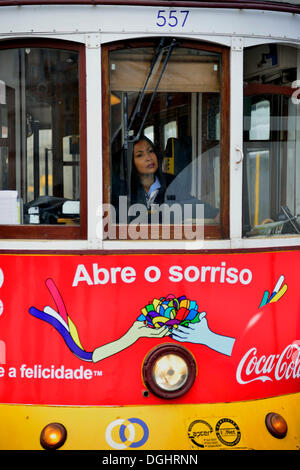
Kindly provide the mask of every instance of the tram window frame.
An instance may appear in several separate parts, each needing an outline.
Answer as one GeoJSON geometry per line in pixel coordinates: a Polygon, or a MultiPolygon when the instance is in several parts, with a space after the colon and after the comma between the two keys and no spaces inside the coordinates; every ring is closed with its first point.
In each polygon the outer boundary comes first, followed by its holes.
{"type": "Polygon", "coordinates": [[[80,221],[78,225],[50,224],[36,224],[0,225],[0,239],[53,239],[62,240],[87,239],[87,172],[86,127],[86,72],[85,45],[79,43],[54,39],[15,39],[17,40],[4,41],[0,43],[0,50],[5,50],[22,48],[44,48],[56,50],[72,51],[78,53],[78,99],[79,103],[78,116],[79,120],[80,154],[80,168],[79,173],[80,183],[79,187],[80,191],[80,221]]]}
{"type": "MultiPolygon", "coordinates": [[[[230,95],[230,73],[229,60],[230,48],[220,45],[210,44],[200,41],[194,41],[186,39],[178,39],[181,47],[195,49],[210,53],[215,53],[220,54],[222,63],[222,78],[220,81],[220,106],[221,110],[220,143],[220,215],[218,224],[204,226],[204,239],[229,239],[229,166],[230,144],[230,115],[229,111],[230,95]]],[[[111,202],[111,174],[112,170],[111,165],[110,142],[110,89],[109,52],[118,50],[145,47],[154,47],[156,43],[151,39],[139,39],[109,43],[103,45],[101,54],[102,68],[102,140],[103,162],[103,202],[105,207],[109,207],[111,202]]],[[[116,229],[116,239],[124,239],[124,236],[120,234],[120,229],[121,225],[116,224],[112,229],[116,229]]],[[[176,229],[176,225],[171,225],[170,229],[170,239],[174,240],[174,234],[176,229]]],[[[161,227],[164,225],[159,224],[159,239],[163,240],[161,227]]],[[[148,228],[148,240],[151,240],[151,224],[148,228]]],[[[108,210],[103,216],[109,218],[108,210]]]]}

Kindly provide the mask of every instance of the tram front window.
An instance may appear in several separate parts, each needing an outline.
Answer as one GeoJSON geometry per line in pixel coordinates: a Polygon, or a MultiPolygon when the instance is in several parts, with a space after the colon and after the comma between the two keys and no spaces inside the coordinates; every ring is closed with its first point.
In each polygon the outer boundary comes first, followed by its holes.
{"type": "Polygon", "coordinates": [[[297,98],[298,94],[300,71],[300,48],[273,44],[253,47],[245,50],[244,77],[244,137],[243,222],[244,236],[259,236],[287,234],[300,234],[300,104],[297,98]]]}
{"type": "MultiPolygon", "coordinates": [[[[223,71],[222,54],[219,49],[211,47],[201,49],[167,38],[138,47],[115,47],[108,51],[110,111],[110,144],[107,150],[111,171],[110,180],[107,185],[106,202],[111,203],[110,223],[146,226],[176,226],[187,224],[204,227],[205,233],[221,238],[221,212],[225,221],[227,214],[226,204],[222,205],[222,191],[226,191],[226,183],[222,188],[220,184],[226,150],[226,121],[222,116],[222,102],[226,93],[227,77],[223,71]]],[[[169,238],[171,233],[166,229],[156,237],[169,238]]],[[[149,232],[142,230],[137,238],[148,238],[149,232]]],[[[183,238],[182,231],[173,238],[183,238]]],[[[105,235],[111,237],[111,231],[105,235]]]]}
{"type": "Polygon", "coordinates": [[[32,41],[28,46],[17,47],[9,44],[0,51],[0,225],[30,225],[34,231],[34,226],[80,224],[80,177],[79,122],[79,92],[78,51],[46,47],[37,47],[32,41]]]}

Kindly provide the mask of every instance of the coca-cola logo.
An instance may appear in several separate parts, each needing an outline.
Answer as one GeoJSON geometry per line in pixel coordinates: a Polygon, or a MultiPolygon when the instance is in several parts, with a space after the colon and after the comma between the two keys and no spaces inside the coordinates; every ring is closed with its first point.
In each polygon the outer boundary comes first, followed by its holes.
{"type": "Polygon", "coordinates": [[[300,341],[296,341],[291,344],[287,345],[281,354],[258,355],[257,348],[253,347],[246,352],[240,361],[236,371],[236,378],[238,383],[244,385],[256,381],[260,381],[264,382],[268,381],[295,380],[300,378],[300,341]]]}

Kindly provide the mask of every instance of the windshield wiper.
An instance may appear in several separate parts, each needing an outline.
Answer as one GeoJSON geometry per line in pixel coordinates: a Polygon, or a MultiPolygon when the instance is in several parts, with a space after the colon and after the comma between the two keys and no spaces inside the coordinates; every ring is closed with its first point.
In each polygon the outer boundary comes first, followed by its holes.
{"type": "Polygon", "coordinates": [[[178,45],[178,42],[173,38],[170,44],[165,45],[166,41],[166,38],[162,38],[154,54],[146,80],[138,98],[138,99],[128,124],[128,93],[123,93],[123,121],[124,135],[123,150],[125,179],[127,183],[127,194],[130,195],[130,180],[131,168],[132,162],[130,157],[128,160],[128,153],[129,143],[133,143],[139,139],[145,123],[150,111],[152,104],[157,92],[160,83],[168,63],[174,47],[178,45]],[[138,131],[134,136],[130,137],[129,135],[136,116],[140,114],[142,104],[150,78],[161,54],[165,52],[167,51],[162,68],[146,110],[138,131]]]}
{"type": "Polygon", "coordinates": [[[156,50],[150,66],[150,68],[144,85],[140,93],[138,100],[131,116],[129,124],[128,123],[128,98],[127,93],[124,93],[123,99],[124,119],[124,147],[128,149],[128,142],[133,142],[137,141],[140,137],[144,124],[149,114],[152,104],[157,92],[160,83],[171,55],[174,48],[179,43],[174,39],[172,39],[171,43],[165,46],[165,38],[162,38],[156,50]],[[140,114],[142,104],[149,81],[153,72],[155,66],[161,53],[165,52],[167,51],[162,68],[146,110],[138,131],[135,136],[131,137],[129,136],[129,132],[131,131],[133,123],[137,114],[140,114]]]}

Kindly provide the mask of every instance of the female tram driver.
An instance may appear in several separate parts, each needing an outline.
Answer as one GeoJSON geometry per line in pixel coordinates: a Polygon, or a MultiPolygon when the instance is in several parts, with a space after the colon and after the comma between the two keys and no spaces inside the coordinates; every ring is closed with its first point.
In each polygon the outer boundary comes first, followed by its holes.
{"type": "Polygon", "coordinates": [[[204,202],[190,196],[188,187],[183,187],[182,181],[178,180],[178,177],[162,173],[162,163],[160,155],[152,142],[147,137],[143,136],[135,143],[133,149],[133,155],[131,179],[131,204],[139,203],[145,205],[149,211],[152,204],[162,204],[167,202],[166,192],[169,185],[173,182],[173,186],[176,194],[176,187],[181,186],[181,195],[184,194],[183,200],[174,196],[169,202],[182,202],[193,204],[200,203],[204,205],[204,218],[211,218],[217,221],[219,215],[217,209],[204,202]]]}
{"type": "Polygon", "coordinates": [[[160,204],[164,202],[164,195],[166,187],[166,178],[161,171],[161,159],[159,154],[154,145],[147,137],[143,136],[134,144],[133,151],[133,162],[131,178],[131,204],[140,203],[145,205],[149,211],[151,204],[160,204]]]}
{"type": "Polygon", "coordinates": [[[160,153],[150,139],[145,136],[141,136],[134,144],[132,153],[130,183],[127,190],[125,188],[119,180],[118,191],[112,191],[112,201],[116,211],[118,220],[120,216],[118,196],[127,195],[132,210],[128,213],[130,221],[135,217],[134,212],[135,205],[139,204],[145,207],[147,220],[144,220],[146,224],[149,216],[152,221],[150,214],[158,211],[160,224],[162,219],[162,210],[165,204],[169,206],[176,205],[190,204],[194,213],[197,204],[202,204],[204,208],[204,219],[215,219],[218,223],[219,211],[215,208],[203,201],[190,195],[190,190],[189,177],[188,181],[180,175],[171,175],[162,172],[162,159],[160,153]]]}

